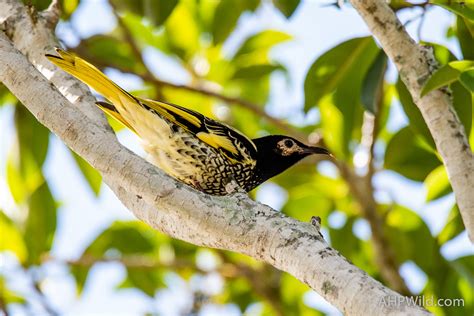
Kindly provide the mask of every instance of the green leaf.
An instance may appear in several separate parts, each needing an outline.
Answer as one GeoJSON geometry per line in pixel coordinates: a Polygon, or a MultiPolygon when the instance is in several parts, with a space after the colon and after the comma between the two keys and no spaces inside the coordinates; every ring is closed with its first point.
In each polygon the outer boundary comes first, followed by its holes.
{"type": "Polygon", "coordinates": [[[348,74],[355,68],[360,72],[364,72],[363,62],[367,63],[365,71],[372,62],[378,52],[376,45],[371,37],[363,37],[361,38],[355,38],[344,42],[331,49],[322,55],[313,63],[308,72],[306,77],[304,86],[305,94],[305,110],[307,111],[313,106],[318,104],[322,97],[335,91],[344,80],[353,80],[353,78],[348,78],[348,74]]]}
{"type": "Polygon", "coordinates": [[[9,105],[13,105],[17,103],[19,103],[18,102],[15,96],[12,94],[10,92],[1,82],[0,85],[0,107],[1,107],[8,104],[9,105]]]}
{"type": "MultiPolygon", "coordinates": [[[[449,264],[452,269],[452,271],[458,275],[457,281],[454,285],[457,291],[451,290],[446,297],[458,298],[462,297],[464,300],[464,306],[459,306],[455,309],[457,315],[474,314],[474,293],[472,290],[474,287],[474,255],[469,255],[467,256],[461,257],[449,262],[449,264]]],[[[452,312],[454,308],[450,308],[449,311],[452,312]]]]}
{"type": "MultiPolygon", "coordinates": [[[[158,49],[165,53],[170,54],[171,52],[169,45],[162,28],[156,28],[153,24],[143,23],[142,17],[134,14],[126,14],[122,16],[122,21],[130,31],[136,42],[141,48],[148,46],[150,46],[158,49]]],[[[129,44],[127,51],[121,51],[120,55],[124,55],[128,58],[135,59],[132,53],[129,44]]]]}
{"type": "Polygon", "coordinates": [[[464,225],[457,205],[454,205],[451,210],[449,214],[444,227],[438,235],[437,238],[440,245],[441,245],[454,238],[464,231],[464,225]]]}
{"type": "Polygon", "coordinates": [[[165,23],[165,37],[172,52],[179,56],[183,61],[189,61],[199,48],[200,46],[199,42],[200,36],[199,27],[194,17],[194,8],[191,2],[183,2],[185,1],[179,3],[165,23]]]}
{"type": "Polygon", "coordinates": [[[438,298],[443,298],[445,302],[450,301],[455,304],[446,305],[439,310],[440,314],[459,316],[474,314],[474,295],[472,289],[474,285],[474,256],[469,256],[461,257],[451,261],[447,261],[442,258],[437,258],[438,265],[431,273],[431,277],[426,287],[438,298]],[[462,297],[462,302],[459,301],[462,297]]]}
{"type": "Polygon", "coordinates": [[[102,64],[108,66],[115,66],[121,69],[141,73],[144,71],[143,67],[138,64],[130,46],[126,41],[107,35],[95,35],[84,40],[84,52],[80,52],[82,57],[94,60],[98,65],[102,64]]]}
{"type": "Polygon", "coordinates": [[[424,185],[427,192],[426,201],[429,202],[433,200],[437,199],[453,191],[452,190],[446,171],[444,165],[440,165],[440,166],[433,170],[426,178],[424,182],[424,185]]]}
{"type": "Polygon", "coordinates": [[[245,80],[250,79],[258,79],[262,77],[270,75],[273,72],[277,70],[286,70],[283,66],[278,64],[272,65],[274,64],[263,64],[259,65],[253,65],[246,67],[238,68],[232,77],[232,79],[236,80],[245,79],[245,80]]]}
{"type": "Polygon", "coordinates": [[[99,196],[102,180],[102,178],[100,174],[87,162],[82,158],[72,151],[70,150],[71,154],[72,154],[77,165],[81,171],[86,181],[88,182],[89,186],[95,195],[95,196],[99,196]]]}
{"type": "Polygon", "coordinates": [[[3,238],[0,242],[0,252],[8,250],[14,253],[20,263],[24,263],[27,258],[27,249],[20,230],[13,221],[5,215],[1,209],[0,211],[0,231],[2,236],[8,236],[8,238],[3,238]]]}
{"type": "Polygon", "coordinates": [[[448,85],[453,82],[457,80],[462,72],[474,66],[474,62],[470,61],[453,61],[444,66],[439,69],[428,79],[423,88],[421,93],[421,97],[434,90],[448,85]]]}
{"type": "Polygon", "coordinates": [[[450,87],[452,92],[453,102],[453,106],[461,122],[465,129],[467,135],[469,135],[472,128],[474,106],[473,99],[473,94],[466,89],[463,85],[458,82],[453,82],[450,87]]]}
{"type": "Polygon", "coordinates": [[[417,134],[422,136],[425,141],[435,150],[436,146],[432,136],[420,111],[414,102],[412,98],[410,93],[403,82],[399,77],[396,86],[396,91],[397,89],[399,99],[404,111],[408,118],[410,123],[410,128],[417,134]]]}
{"type": "Polygon", "coordinates": [[[395,171],[408,178],[417,181],[423,181],[431,171],[440,165],[441,163],[433,152],[427,150],[420,141],[418,137],[414,134],[409,127],[404,127],[395,134],[389,142],[386,149],[384,168],[395,171]]]}
{"type": "Polygon", "coordinates": [[[333,154],[337,157],[345,157],[344,134],[344,118],[341,112],[334,104],[331,96],[328,96],[320,100],[319,107],[321,115],[322,132],[325,143],[333,154]]]}
{"type": "Polygon", "coordinates": [[[462,72],[459,77],[459,81],[463,84],[466,89],[467,89],[472,93],[474,93],[474,68],[472,68],[462,72]]]}
{"type": "Polygon", "coordinates": [[[20,203],[24,202],[44,181],[42,170],[42,166],[46,158],[49,141],[49,131],[37,121],[23,105],[17,104],[14,117],[17,136],[8,157],[6,169],[7,169],[7,182],[15,202],[20,203]]]}
{"type": "Polygon", "coordinates": [[[76,9],[79,4],[79,0],[61,0],[61,6],[62,10],[61,15],[62,13],[62,18],[69,18],[76,9]]]}
{"type": "MultiPolygon", "coordinates": [[[[157,259],[158,253],[157,248],[160,238],[156,231],[155,231],[145,224],[137,221],[116,221],[99,235],[86,249],[81,256],[89,261],[107,259],[107,258],[118,259],[126,255],[137,256],[143,256],[148,259],[157,259]]],[[[88,273],[91,266],[73,266],[71,271],[76,280],[77,290],[80,294],[87,279],[88,273]]]]}
{"type": "Polygon", "coordinates": [[[458,61],[453,61],[449,62],[449,64],[451,67],[460,71],[464,71],[470,69],[472,69],[474,66],[474,61],[465,60],[462,60],[458,61]]]}
{"type": "Polygon", "coordinates": [[[137,254],[152,253],[155,248],[157,241],[156,233],[144,223],[133,221],[116,221],[96,238],[87,248],[84,253],[101,259],[105,254],[107,250],[114,249],[123,254],[137,254]]]}
{"type": "Polygon", "coordinates": [[[223,293],[222,293],[216,297],[216,301],[224,303],[231,302],[237,305],[242,313],[251,303],[257,301],[253,290],[249,283],[246,279],[241,277],[241,278],[232,279],[225,282],[225,287],[223,293]]]}
{"type": "Polygon", "coordinates": [[[435,72],[427,81],[423,87],[421,93],[421,97],[425,96],[425,95],[434,90],[450,84],[458,79],[460,72],[456,69],[452,68],[449,64],[442,67],[435,72]]]}
{"type": "Polygon", "coordinates": [[[70,271],[76,282],[76,291],[77,295],[80,295],[85,286],[90,268],[89,266],[75,265],[71,266],[70,267],[70,271]]]}
{"type": "Polygon", "coordinates": [[[251,79],[235,81],[232,81],[232,83],[236,83],[236,85],[232,87],[239,90],[238,94],[243,100],[247,100],[252,102],[256,104],[260,104],[263,105],[267,102],[270,90],[270,79],[268,75],[267,77],[263,77],[259,79],[251,79]]]}
{"type": "Polygon", "coordinates": [[[300,2],[300,0],[272,0],[272,1],[274,5],[286,18],[290,18],[293,14],[297,8],[300,2]]]}
{"type": "Polygon", "coordinates": [[[57,215],[56,208],[56,204],[48,186],[45,181],[31,196],[28,202],[28,216],[26,220],[24,233],[23,235],[28,251],[28,264],[39,264],[41,255],[49,251],[51,248],[56,228],[57,215]]]}
{"type": "Polygon", "coordinates": [[[474,60],[474,50],[473,46],[474,40],[474,22],[468,20],[459,16],[458,16],[456,20],[456,32],[457,36],[456,39],[458,40],[464,59],[470,60],[474,60]]]}
{"type": "Polygon", "coordinates": [[[282,43],[291,39],[292,37],[288,34],[280,31],[272,30],[266,30],[255,34],[247,38],[242,44],[233,57],[233,61],[238,64],[257,64],[262,63],[267,61],[268,57],[268,53],[271,48],[276,45],[282,43]]]}
{"type": "Polygon", "coordinates": [[[140,290],[150,297],[154,297],[156,290],[165,286],[163,279],[163,273],[158,267],[154,269],[138,268],[127,268],[127,277],[121,285],[119,285],[119,288],[136,288],[140,290]]]}
{"type": "MultiPolygon", "coordinates": [[[[20,172],[18,164],[19,164],[18,160],[14,154],[13,156],[13,149],[7,159],[6,168],[6,178],[10,193],[14,201],[18,204],[22,203],[26,198],[30,192],[34,191],[33,189],[27,186],[20,172]]],[[[41,177],[32,184],[37,188],[37,183],[44,181],[41,174],[40,175],[41,177]]]]}
{"type": "Polygon", "coordinates": [[[289,193],[289,198],[287,202],[283,207],[282,212],[290,216],[303,221],[308,219],[315,215],[320,216],[323,221],[325,221],[328,215],[333,208],[333,202],[321,194],[315,193],[311,186],[309,189],[304,189],[306,188],[300,186],[299,188],[296,188],[289,193]],[[315,211],[315,205],[319,206],[315,211]]]}
{"type": "Polygon", "coordinates": [[[156,26],[163,24],[171,14],[178,3],[178,0],[161,0],[157,1],[141,0],[110,0],[114,7],[121,11],[127,11],[133,13],[137,15],[145,18],[156,26]]]}
{"type": "Polygon", "coordinates": [[[429,229],[424,221],[413,211],[399,205],[391,206],[386,218],[386,226],[387,235],[390,241],[390,245],[394,248],[394,252],[397,258],[399,263],[409,260],[413,261],[429,275],[442,259],[439,252],[439,248],[429,229]]]}
{"type": "Polygon", "coordinates": [[[360,137],[360,128],[362,123],[363,113],[363,108],[361,104],[361,97],[362,83],[369,68],[379,52],[374,40],[370,37],[352,39],[341,44],[331,49],[316,60],[310,68],[307,74],[304,87],[305,95],[305,110],[307,111],[312,107],[319,104],[322,98],[332,94],[332,102],[339,110],[342,115],[343,122],[341,128],[342,136],[342,145],[344,155],[339,157],[345,158],[349,158],[349,144],[355,138],[360,137]]]}
{"type": "Polygon", "coordinates": [[[360,250],[360,240],[354,235],[352,230],[355,220],[354,216],[347,219],[345,224],[340,228],[330,228],[330,235],[331,245],[336,249],[341,252],[344,256],[348,258],[352,258],[354,254],[360,250]]]}
{"type": "Polygon", "coordinates": [[[212,26],[212,32],[213,40],[214,44],[218,44],[223,42],[229,35],[232,31],[236,24],[242,12],[241,2],[237,0],[227,0],[225,1],[220,1],[216,9],[212,26]]]}
{"type": "MultiPolygon", "coordinates": [[[[461,276],[468,280],[470,288],[471,290],[474,286],[474,256],[472,255],[467,255],[469,256],[464,256],[456,259],[450,262],[450,264],[453,264],[454,270],[461,276]]],[[[470,300],[469,298],[471,307],[474,307],[474,294],[473,292],[469,290],[470,300]]]]}
{"type": "Polygon", "coordinates": [[[301,282],[291,275],[287,273],[282,273],[279,288],[281,300],[284,310],[284,315],[303,315],[301,316],[319,315],[319,313],[315,310],[306,305],[303,298],[306,293],[310,291],[309,287],[305,284],[301,282]]]}
{"type": "Polygon", "coordinates": [[[376,58],[370,67],[363,81],[362,88],[361,100],[363,105],[366,110],[370,112],[375,114],[378,110],[378,105],[382,96],[382,89],[384,82],[384,75],[386,70],[387,64],[387,57],[384,51],[380,49],[380,51],[376,58]]]}
{"type": "Polygon", "coordinates": [[[329,227],[329,233],[332,247],[336,249],[345,257],[354,262],[354,264],[370,274],[374,269],[372,264],[370,263],[372,259],[372,255],[370,252],[370,248],[368,243],[358,238],[353,232],[356,217],[350,215],[347,219],[345,224],[340,228],[329,227]]]}
{"type": "Polygon", "coordinates": [[[5,278],[3,275],[0,275],[0,300],[4,301],[0,303],[1,305],[1,303],[10,304],[15,303],[19,304],[23,304],[27,301],[20,294],[9,289],[7,286],[5,278]]]}
{"type": "Polygon", "coordinates": [[[434,56],[436,60],[440,65],[444,65],[457,60],[456,56],[445,46],[437,43],[432,42],[428,42],[422,41],[421,44],[425,46],[430,46],[434,51],[434,56]]]}
{"type": "Polygon", "coordinates": [[[474,21],[474,4],[470,3],[468,2],[470,1],[458,1],[436,0],[432,0],[432,2],[430,3],[437,5],[458,15],[468,19],[472,21],[474,21]]]}
{"type": "Polygon", "coordinates": [[[238,20],[240,16],[244,11],[249,10],[254,11],[258,7],[259,1],[257,0],[227,0],[223,1],[220,1],[215,10],[213,23],[212,24],[212,31],[213,41],[215,45],[219,44],[225,41],[231,33],[236,25],[238,20]]]}
{"type": "Polygon", "coordinates": [[[41,167],[45,161],[48,149],[49,137],[49,130],[39,123],[33,115],[22,105],[15,106],[15,124],[19,144],[20,158],[21,159],[30,153],[38,167],[41,167]]]}
{"type": "Polygon", "coordinates": [[[37,9],[35,10],[41,11],[47,9],[51,1],[52,0],[23,0],[23,3],[26,5],[31,5],[35,7],[37,9]]]}

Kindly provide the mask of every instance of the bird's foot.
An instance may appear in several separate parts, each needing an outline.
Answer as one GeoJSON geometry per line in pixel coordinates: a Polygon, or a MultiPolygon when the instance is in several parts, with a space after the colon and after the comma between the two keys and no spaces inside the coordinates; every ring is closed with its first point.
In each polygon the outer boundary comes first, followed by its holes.
{"type": "Polygon", "coordinates": [[[189,185],[193,187],[197,190],[203,192],[204,192],[204,190],[200,184],[200,182],[193,178],[188,182],[189,185]]]}

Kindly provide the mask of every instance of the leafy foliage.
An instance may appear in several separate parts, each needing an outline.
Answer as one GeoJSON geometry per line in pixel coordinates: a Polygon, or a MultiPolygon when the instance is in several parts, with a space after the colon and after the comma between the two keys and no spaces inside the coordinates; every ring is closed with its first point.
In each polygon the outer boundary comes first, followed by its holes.
{"type": "MultiPolygon", "coordinates": [[[[360,230],[370,219],[366,214],[367,199],[357,194],[358,185],[381,177],[389,170],[425,188],[426,204],[451,195],[452,190],[429,129],[402,80],[391,82],[387,57],[371,37],[350,38],[318,55],[307,70],[303,87],[294,88],[304,90],[304,109],[295,108],[294,113],[303,117],[307,111],[318,118],[305,124],[275,123],[262,116],[274,101],[270,97],[272,76],[291,73],[289,66],[273,57],[272,51],[276,46],[299,40],[282,30],[266,28],[242,35],[239,30],[248,17],[272,6],[279,18],[293,20],[303,11],[299,0],[221,0],[109,1],[118,22],[113,31],[80,39],[78,46],[69,48],[104,70],[115,69],[141,79],[142,87],[133,93],[150,98],[157,98],[186,106],[239,128],[252,138],[272,133],[317,135],[337,158],[337,163],[306,160],[271,181],[281,201],[281,212],[305,222],[315,215],[321,216],[325,236],[333,247],[363,270],[386,284],[378,261],[385,253],[378,253],[369,232],[364,237],[360,230]],[[398,108],[406,115],[408,124],[392,124],[398,108]],[[185,83],[168,82],[163,78],[174,78],[175,72],[183,74],[185,83]],[[347,174],[347,170],[364,182],[356,183],[347,174]]],[[[16,268],[35,278],[41,291],[41,281],[48,278],[50,261],[65,266],[80,299],[97,277],[92,271],[101,266],[121,266],[125,272],[115,291],[139,290],[150,306],[172,287],[173,279],[185,283],[192,297],[192,306],[185,312],[197,314],[208,304],[232,304],[243,313],[256,312],[265,315],[316,315],[323,314],[308,303],[309,288],[289,275],[242,255],[197,247],[168,237],[137,221],[115,220],[82,244],[81,253],[71,260],[62,259],[55,250],[61,244],[63,204],[81,211],[60,195],[47,170],[56,158],[51,152],[50,134],[4,87],[0,85],[0,115],[10,110],[13,137],[4,166],[11,205],[0,205],[0,256],[8,254],[18,261],[16,268]],[[217,276],[224,283],[216,292],[196,287],[203,279],[217,276]]],[[[396,268],[405,263],[414,263],[426,276],[427,280],[420,294],[440,298],[465,298],[464,310],[451,307],[435,307],[430,310],[441,315],[472,314],[474,310],[473,285],[473,255],[448,260],[440,250],[463,235],[464,227],[456,205],[450,205],[447,219],[438,231],[432,230],[418,212],[407,207],[405,201],[388,202],[378,197],[383,188],[373,187],[375,215],[380,221],[386,244],[393,254],[396,268]]],[[[455,111],[473,143],[474,27],[473,6],[452,1],[431,1],[457,17],[448,35],[459,44],[462,55],[459,60],[444,46],[429,42],[441,67],[426,81],[422,96],[440,87],[452,94],[455,111]]],[[[17,293],[7,275],[0,271],[0,306],[28,306],[34,299],[27,293],[17,293]]],[[[100,206],[107,190],[101,189],[101,176],[81,158],[71,152],[73,160],[100,206]]],[[[71,26],[77,8],[85,2],[77,0],[61,0],[63,23],[71,26]]],[[[395,10],[416,10],[417,4],[405,1],[389,1],[395,10]]],[[[50,0],[25,1],[39,11],[48,7],[50,0]]],[[[102,215],[110,210],[98,206],[94,211],[102,215]]],[[[128,133],[115,125],[118,133],[128,133]]]]}
{"type": "MultiPolygon", "coordinates": [[[[310,68],[307,74],[304,85],[305,93],[305,110],[309,110],[312,107],[321,103],[330,104],[321,100],[325,97],[331,97],[331,102],[336,108],[325,111],[330,113],[322,113],[323,117],[337,116],[336,112],[340,112],[345,118],[344,123],[338,125],[339,129],[333,129],[337,133],[343,132],[337,146],[337,153],[343,157],[347,157],[349,152],[349,143],[352,138],[354,131],[359,129],[362,121],[361,90],[365,76],[377,55],[379,50],[371,37],[364,37],[350,40],[340,44],[325,53],[316,60],[310,68]]],[[[323,137],[331,137],[329,133],[324,133],[323,137]]],[[[323,125],[325,121],[323,118],[323,125]]]]}

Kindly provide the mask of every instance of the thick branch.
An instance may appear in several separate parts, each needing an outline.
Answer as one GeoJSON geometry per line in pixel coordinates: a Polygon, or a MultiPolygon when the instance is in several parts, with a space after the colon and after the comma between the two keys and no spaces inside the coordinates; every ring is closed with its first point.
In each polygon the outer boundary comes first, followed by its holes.
{"type": "Polygon", "coordinates": [[[54,28],[56,19],[59,15],[57,7],[59,1],[53,1],[48,9],[39,14],[33,11],[33,7],[27,7],[17,0],[0,0],[0,30],[4,29],[6,33],[15,45],[15,47],[28,57],[31,63],[37,67],[52,83],[61,87],[61,92],[72,102],[78,104],[78,108],[92,120],[104,126],[109,126],[105,117],[97,107],[83,106],[85,104],[89,104],[95,102],[95,98],[89,93],[85,93],[89,89],[65,72],[57,72],[55,67],[45,59],[45,51],[50,52],[54,52],[53,48],[58,45],[54,33],[54,28]]]}
{"type": "MultiPolygon", "coordinates": [[[[411,295],[403,279],[399,273],[394,254],[383,232],[383,222],[379,215],[376,213],[375,202],[372,195],[369,200],[361,199],[362,195],[353,190],[351,190],[361,206],[363,216],[367,219],[370,224],[372,232],[372,239],[375,250],[376,263],[380,270],[383,278],[389,285],[393,289],[404,295],[411,295]]],[[[144,61],[138,44],[135,40],[132,33],[122,19],[117,13],[115,8],[113,8],[118,24],[124,35],[124,39],[130,46],[135,57],[145,70],[143,74],[139,75],[146,81],[152,82],[158,88],[165,86],[186,90],[215,97],[225,102],[238,104],[264,118],[289,134],[302,140],[308,138],[303,133],[282,121],[275,118],[269,115],[259,106],[245,100],[238,98],[232,98],[203,89],[184,85],[178,85],[160,80],[153,75],[144,61]]],[[[349,172],[342,172],[344,177],[350,184],[351,189],[358,188],[359,177],[353,171],[349,172]]],[[[369,172],[367,176],[367,186],[363,186],[362,190],[368,189],[365,191],[372,194],[371,183],[373,172],[372,158],[369,164],[369,172]]],[[[375,136],[372,132],[371,137],[370,153],[372,153],[375,136]]],[[[349,167],[345,165],[341,165],[342,169],[350,171],[349,167]]]]}
{"type": "Polygon", "coordinates": [[[395,64],[403,81],[409,90],[414,101],[420,110],[427,124],[446,167],[466,229],[472,242],[474,243],[474,195],[472,191],[474,184],[474,157],[470,147],[463,127],[452,105],[452,100],[449,94],[442,89],[433,91],[420,99],[421,88],[430,76],[436,63],[430,50],[416,44],[403,27],[395,14],[384,0],[351,0],[352,4],[363,18],[373,34],[380,42],[382,47],[386,53],[395,64]]]}
{"type": "Polygon", "coordinates": [[[7,87],[35,116],[38,120],[56,134],[70,147],[97,169],[126,206],[139,218],[154,228],[174,237],[199,245],[236,251],[267,262],[282,270],[286,271],[308,285],[345,313],[357,315],[378,314],[429,314],[419,306],[412,306],[398,294],[384,286],[350,263],[324,241],[314,226],[296,221],[266,206],[253,201],[245,195],[238,194],[227,197],[216,197],[203,194],[172,179],[119,144],[110,129],[98,124],[79,111],[68,101],[33,67],[23,55],[14,48],[6,36],[0,31],[0,79],[7,87]],[[390,299],[401,304],[385,304],[390,299]]]}

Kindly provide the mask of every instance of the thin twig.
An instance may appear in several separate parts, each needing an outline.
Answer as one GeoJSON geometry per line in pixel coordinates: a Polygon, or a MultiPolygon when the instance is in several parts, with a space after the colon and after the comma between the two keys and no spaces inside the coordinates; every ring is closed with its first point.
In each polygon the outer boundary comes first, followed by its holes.
{"type": "Polygon", "coordinates": [[[372,234],[372,241],[375,252],[376,263],[385,281],[395,290],[404,295],[410,295],[412,294],[400,274],[394,251],[389,242],[384,230],[384,219],[377,211],[377,203],[374,197],[374,190],[372,182],[375,171],[374,160],[374,150],[379,128],[379,114],[383,105],[384,87],[381,83],[378,88],[377,97],[377,106],[375,115],[368,113],[364,113],[364,123],[362,129],[362,142],[368,152],[367,171],[365,175],[359,176],[350,168],[346,165],[340,163],[338,166],[341,174],[348,184],[351,191],[360,206],[363,217],[368,221],[372,234]]]}
{"type": "Polygon", "coordinates": [[[32,280],[32,284],[35,291],[42,306],[46,312],[50,315],[55,316],[60,314],[51,306],[49,301],[48,300],[48,299],[43,292],[38,282],[33,275],[32,280]]]}
{"type": "Polygon", "coordinates": [[[345,164],[339,163],[338,166],[342,176],[348,184],[351,192],[360,207],[362,215],[368,222],[370,226],[372,234],[372,241],[375,252],[376,263],[380,271],[383,278],[388,284],[392,288],[403,295],[409,295],[413,294],[409,290],[399,272],[394,253],[392,248],[385,235],[383,218],[377,212],[377,205],[375,199],[374,201],[372,186],[367,186],[367,180],[357,175],[345,164]]]}
{"type": "MultiPolygon", "coordinates": [[[[1,295],[0,296],[0,313],[1,311],[4,315],[5,316],[9,316],[9,314],[6,302],[4,301],[4,297],[1,295]]],[[[4,293],[0,293],[0,294],[3,294],[4,293]]]]}
{"type": "Polygon", "coordinates": [[[52,0],[48,8],[41,12],[41,15],[45,18],[48,23],[48,27],[52,30],[55,28],[59,20],[61,13],[61,5],[59,0],[52,0]]]}
{"type": "Polygon", "coordinates": [[[423,11],[421,15],[420,21],[417,29],[417,33],[418,41],[422,41],[421,35],[423,27],[424,22],[426,18],[426,15],[428,11],[428,9],[427,7],[423,7],[422,9],[423,11]]]}

